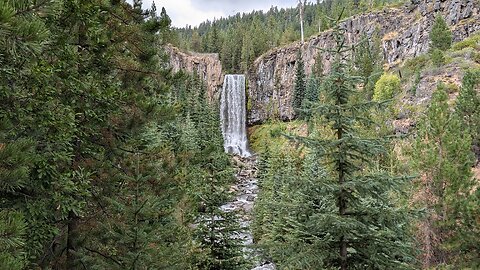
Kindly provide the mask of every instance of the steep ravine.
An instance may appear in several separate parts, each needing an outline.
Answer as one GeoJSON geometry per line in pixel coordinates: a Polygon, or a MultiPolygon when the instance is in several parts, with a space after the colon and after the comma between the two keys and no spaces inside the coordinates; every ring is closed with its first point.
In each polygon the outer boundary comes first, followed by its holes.
{"type": "Polygon", "coordinates": [[[238,213],[241,226],[244,230],[241,235],[245,246],[244,250],[246,258],[256,266],[251,270],[272,270],[276,267],[271,263],[264,260],[261,255],[261,251],[255,249],[253,242],[253,238],[250,226],[253,218],[252,212],[255,200],[257,197],[259,189],[257,183],[257,158],[254,154],[253,156],[243,158],[238,156],[233,156],[232,159],[233,164],[236,170],[236,183],[231,186],[230,191],[235,194],[234,199],[221,207],[225,211],[234,211],[238,213]]]}
{"type": "MultiPolygon", "coordinates": [[[[354,44],[361,40],[364,35],[380,39],[383,56],[387,68],[397,66],[404,60],[424,54],[429,50],[429,34],[436,15],[441,13],[452,30],[454,41],[460,41],[480,30],[480,0],[409,0],[405,5],[395,8],[388,8],[347,18],[341,22],[349,43],[354,44]]],[[[310,74],[320,48],[325,49],[332,47],[334,42],[331,31],[325,31],[305,41],[305,43],[297,42],[270,50],[256,59],[246,75],[248,83],[247,95],[248,107],[247,124],[250,126],[263,123],[267,120],[273,118],[279,118],[283,120],[291,120],[295,116],[290,102],[293,94],[297,53],[301,49],[307,75],[310,74]]],[[[219,99],[219,90],[222,86],[223,76],[222,69],[218,54],[204,54],[184,52],[167,45],[166,51],[170,56],[170,65],[175,72],[181,69],[199,74],[208,83],[208,95],[211,101],[219,99]]],[[[328,72],[332,58],[327,54],[323,54],[321,58],[325,71],[328,72]]]]}
{"type": "MultiPolygon", "coordinates": [[[[389,8],[348,18],[341,22],[341,26],[345,29],[345,34],[349,43],[354,44],[361,40],[363,35],[380,39],[383,56],[387,68],[395,66],[407,59],[426,53],[429,48],[429,33],[437,14],[442,14],[452,31],[454,41],[460,41],[480,30],[480,0],[412,0],[398,8],[389,8]]],[[[301,50],[307,75],[310,74],[320,49],[327,49],[333,46],[334,42],[331,31],[326,31],[305,41],[305,43],[297,42],[281,47],[275,48],[256,59],[247,76],[249,88],[248,87],[249,110],[247,123],[251,125],[260,124],[271,118],[279,118],[283,120],[290,120],[294,118],[294,112],[291,106],[291,99],[293,95],[297,53],[301,50]]],[[[321,57],[325,72],[329,71],[331,59],[330,55],[324,53],[321,57]]]]}

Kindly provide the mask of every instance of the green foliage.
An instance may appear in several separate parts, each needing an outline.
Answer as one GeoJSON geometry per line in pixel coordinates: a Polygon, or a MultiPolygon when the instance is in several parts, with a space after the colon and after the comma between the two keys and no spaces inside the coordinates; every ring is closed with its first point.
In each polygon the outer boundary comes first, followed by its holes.
{"type": "Polygon", "coordinates": [[[208,40],[209,42],[207,51],[213,53],[218,53],[220,50],[220,43],[218,29],[215,22],[214,22],[212,26],[212,29],[211,34],[208,40]]]}
{"type": "MultiPolygon", "coordinates": [[[[261,11],[254,11],[247,13],[240,13],[227,17],[201,23],[198,27],[187,26],[183,28],[175,29],[178,39],[172,40],[174,45],[185,50],[192,50],[198,52],[219,52],[223,67],[230,73],[244,72],[249,69],[254,59],[273,48],[291,43],[300,40],[300,27],[297,8],[280,8],[272,6],[267,12],[261,11]]],[[[401,3],[405,0],[354,0],[326,0],[307,3],[304,10],[304,31],[306,39],[328,29],[332,26],[327,18],[337,18],[342,14],[342,19],[357,14],[388,6],[394,3],[401,3]]]]}
{"type": "Polygon", "coordinates": [[[426,67],[429,61],[429,56],[425,54],[426,55],[422,55],[406,60],[406,61],[404,65],[404,70],[407,71],[416,71],[414,72],[420,71],[426,67]]]}
{"type": "Polygon", "coordinates": [[[306,80],[306,85],[305,94],[304,98],[302,102],[302,109],[301,111],[304,116],[308,118],[311,116],[309,112],[310,107],[315,103],[319,101],[320,95],[321,81],[324,76],[324,71],[321,52],[319,52],[315,59],[315,63],[312,69],[312,74],[306,80]]]}
{"type": "Polygon", "coordinates": [[[439,49],[435,48],[430,53],[432,61],[434,65],[434,66],[439,67],[445,64],[445,57],[443,51],[439,49]]]}
{"type": "Polygon", "coordinates": [[[354,58],[354,64],[357,70],[358,75],[362,77],[364,86],[366,92],[371,93],[367,96],[371,97],[373,91],[373,87],[379,78],[379,74],[382,69],[382,64],[383,60],[381,55],[380,44],[378,39],[376,39],[372,42],[368,39],[366,35],[362,35],[361,39],[362,41],[357,47],[355,51],[354,58]]]}
{"type": "MultiPolygon", "coordinates": [[[[227,160],[223,153],[216,107],[206,103],[206,86],[192,76],[171,73],[164,69],[166,60],[160,46],[176,38],[170,27],[171,21],[164,8],[157,16],[154,4],[149,12],[141,9],[141,1],[135,1],[135,8],[122,1],[30,1],[0,1],[0,103],[0,243],[0,268],[19,269],[194,269],[198,266],[194,255],[200,249],[204,260],[215,258],[205,246],[200,246],[191,227],[198,215],[192,185],[198,172],[202,172],[202,185],[209,181],[209,176],[222,175],[218,188],[229,184],[232,174],[228,162],[207,170],[208,161],[227,160]]],[[[224,195],[217,193],[208,199],[214,201],[224,195]]]]}
{"type": "Polygon", "coordinates": [[[26,226],[24,218],[20,212],[13,211],[0,210],[0,269],[5,270],[20,270],[25,269],[25,255],[24,251],[26,226]]]}
{"type": "Polygon", "coordinates": [[[433,95],[431,103],[424,117],[420,122],[415,146],[414,157],[416,168],[420,171],[419,192],[425,195],[418,197],[423,198],[420,202],[427,210],[421,225],[425,233],[418,239],[422,249],[427,251],[423,254],[423,265],[427,267],[434,267],[439,264],[462,266],[478,266],[478,260],[472,259],[471,254],[479,252],[477,248],[479,239],[473,236],[479,231],[479,227],[474,216],[478,214],[478,195],[472,192],[475,182],[472,176],[471,168],[474,160],[471,151],[471,136],[462,129],[463,124],[457,114],[450,110],[448,104],[448,95],[443,85],[439,85],[433,95]],[[469,261],[455,261],[462,258],[469,258],[469,261]]]}
{"type": "Polygon", "coordinates": [[[323,77],[324,74],[323,59],[321,51],[320,50],[315,58],[315,63],[312,70],[312,74],[315,78],[319,78],[323,77]]]}
{"type": "Polygon", "coordinates": [[[480,53],[478,52],[473,52],[472,55],[472,60],[478,64],[480,64],[480,53]]]}
{"type": "Polygon", "coordinates": [[[480,84],[480,70],[470,70],[466,72],[463,79],[462,84],[457,101],[456,106],[456,111],[460,117],[462,122],[470,134],[472,138],[474,144],[479,145],[480,143],[480,95],[477,90],[480,84]]]}
{"type": "Polygon", "coordinates": [[[243,40],[243,44],[244,44],[241,51],[241,70],[244,72],[248,71],[248,70],[250,66],[253,62],[255,58],[255,54],[253,42],[253,37],[251,36],[245,36],[243,40]]]}
{"type": "Polygon", "coordinates": [[[476,35],[471,35],[471,36],[461,41],[457,42],[453,44],[452,49],[456,51],[462,50],[466,48],[480,49],[480,34],[474,34],[476,35]]]}
{"type": "Polygon", "coordinates": [[[320,85],[319,78],[315,76],[311,75],[308,79],[306,87],[305,96],[304,100],[303,107],[305,107],[305,102],[316,103],[319,99],[320,93],[320,85]]]}
{"type": "MultiPolygon", "coordinates": [[[[302,176],[302,171],[295,166],[299,163],[298,158],[293,157],[292,152],[280,154],[268,151],[263,154],[260,163],[262,173],[259,177],[260,194],[256,202],[254,211],[255,217],[253,227],[254,235],[260,246],[267,250],[279,269],[307,269],[309,264],[321,267],[321,257],[316,249],[312,249],[311,242],[313,238],[304,233],[311,233],[301,221],[309,220],[308,212],[311,208],[311,204],[301,192],[306,190],[310,181],[302,176]],[[303,229],[305,231],[301,233],[297,232],[303,229]]],[[[308,225],[315,226],[313,222],[308,225]]]]}
{"type": "Polygon", "coordinates": [[[242,240],[239,236],[241,230],[237,221],[235,212],[225,212],[219,207],[229,199],[226,189],[227,185],[231,183],[233,174],[229,167],[228,157],[218,149],[215,153],[211,153],[202,166],[206,172],[197,185],[195,192],[198,196],[199,202],[203,206],[202,213],[197,218],[198,226],[196,230],[196,239],[202,249],[202,256],[198,257],[197,266],[201,269],[242,269],[245,263],[242,252],[242,240]]]}
{"type": "Polygon", "coordinates": [[[365,117],[377,103],[373,102],[355,102],[352,96],[358,93],[355,87],[361,78],[349,74],[350,62],[343,53],[345,52],[343,31],[336,25],[333,34],[338,46],[329,52],[335,60],[332,65],[331,72],[324,80],[322,90],[325,96],[325,103],[317,103],[311,110],[320,124],[309,137],[295,136],[287,136],[293,140],[306,146],[304,160],[292,157],[288,154],[268,157],[262,164],[268,170],[261,174],[259,179],[262,190],[255,210],[256,216],[255,234],[279,268],[286,269],[308,269],[312,266],[319,269],[409,269],[413,260],[408,226],[411,216],[407,209],[400,204],[401,192],[408,178],[390,175],[383,162],[387,155],[382,139],[362,136],[363,132],[359,127],[370,124],[371,118],[365,117]]]}
{"type": "Polygon", "coordinates": [[[301,110],[303,101],[304,101],[306,89],[306,81],[305,68],[303,60],[301,54],[300,50],[297,55],[295,79],[295,83],[292,102],[292,106],[296,112],[297,116],[302,116],[300,110],[301,110]]]}
{"type": "Polygon", "coordinates": [[[441,15],[437,14],[435,21],[429,35],[431,42],[431,49],[438,49],[444,51],[450,48],[452,43],[452,33],[445,21],[441,15]]]}
{"type": "Polygon", "coordinates": [[[261,125],[250,127],[251,133],[249,137],[249,142],[251,147],[254,152],[258,153],[262,153],[266,151],[274,152],[280,152],[285,153],[289,151],[293,151],[293,147],[291,147],[289,140],[282,136],[278,135],[282,133],[287,132],[300,135],[305,129],[305,122],[298,120],[288,122],[274,121],[265,123],[261,125]]]}
{"type": "MultiPolygon", "coordinates": [[[[193,208],[183,217],[187,225],[195,224],[195,228],[191,231],[192,249],[182,251],[189,256],[187,263],[195,269],[244,269],[245,263],[242,253],[242,243],[238,235],[242,230],[239,226],[236,212],[225,212],[219,207],[230,199],[227,189],[233,181],[233,172],[228,157],[224,152],[217,105],[207,103],[204,83],[195,74],[179,84],[187,84],[189,89],[188,94],[177,97],[177,102],[181,104],[184,117],[179,118],[174,131],[177,144],[171,147],[179,150],[181,155],[186,159],[182,162],[187,162],[188,166],[171,169],[181,170],[185,177],[185,194],[193,208]]],[[[189,267],[181,268],[181,265],[175,265],[181,270],[189,267]]],[[[184,248],[179,244],[178,249],[184,248]]]]}
{"type": "Polygon", "coordinates": [[[373,98],[374,101],[381,101],[393,98],[396,94],[400,92],[401,89],[400,80],[397,76],[392,74],[384,73],[379,79],[376,83],[375,86],[373,98]]]}

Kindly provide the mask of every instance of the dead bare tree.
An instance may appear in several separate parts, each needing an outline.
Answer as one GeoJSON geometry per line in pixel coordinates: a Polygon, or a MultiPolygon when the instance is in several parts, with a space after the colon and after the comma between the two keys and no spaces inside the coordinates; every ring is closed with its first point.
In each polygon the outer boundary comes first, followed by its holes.
{"type": "Polygon", "coordinates": [[[302,45],[304,42],[304,28],[303,23],[304,11],[306,3],[307,0],[304,0],[302,3],[302,0],[298,0],[299,4],[298,6],[299,10],[300,17],[301,35],[301,39],[302,45]]]}

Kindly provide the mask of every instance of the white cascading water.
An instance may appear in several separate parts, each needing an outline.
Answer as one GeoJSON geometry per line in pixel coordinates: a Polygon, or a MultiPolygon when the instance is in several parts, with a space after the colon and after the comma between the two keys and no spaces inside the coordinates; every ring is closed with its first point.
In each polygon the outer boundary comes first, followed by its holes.
{"type": "Polygon", "coordinates": [[[243,75],[225,75],[222,93],[221,94],[220,113],[220,117],[224,142],[224,148],[227,153],[236,154],[245,157],[251,156],[251,155],[248,149],[248,144],[246,128],[245,76],[243,75]]]}

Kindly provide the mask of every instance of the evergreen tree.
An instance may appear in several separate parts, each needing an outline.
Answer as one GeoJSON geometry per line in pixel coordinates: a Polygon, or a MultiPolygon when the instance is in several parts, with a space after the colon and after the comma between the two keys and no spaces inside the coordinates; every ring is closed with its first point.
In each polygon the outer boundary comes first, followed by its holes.
{"type": "Polygon", "coordinates": [[[313,239],[306,235],[312,231],[314,224],[309,222],[307,216],[312,204],[303,192],[317,190],[306,184],[312,182],[297,168],[298,159],[289,154],[276,154],[271,155],[264,161],[267,169],[259,180],[261,185],[260,193],[255,205],[254,234],[260,246],[264,248],[279,268],[284,269],[308,269],[311,265],[320,266],[321,257],[315,254],[319,251],[312,244],[313,239]]]}
{"type": "Polygon", "coordinates": [[[26,263],[24,251],[26,226],[23,215],[19,212],[13,211],[0,210],[0,269],[11,270],[24,270],[26,263]]]}
{"type": "Polygon", "coordinates": [[[238,223],[236,212],[222,210],[221,206],[229,200],[230,196],[226,190],[233,180],[233,172],[228,157],[223,150],[223,139],[221,135],[218,108],[210,105],[206,102],[204,84],[200,84],[196,90],[199,92],[196,111],[199,116],[195,124],[199,140],[197,142],[200,156],[197,171],[192,190],[195,200],[203,208],[196,216],[195,222],[199,225],[194,233],[196,241],[201,249],[200,254],[196,254],[195,264],[201,269],[243,269],[245,262],[242,253],[242,240],[240,236],[241,229],[238,223]]]}
{"type": "Polygon", "coordinates": [[[426,208],[426,214],[420,225],[421,229],[420,241],[422,245],[422,261],[425,268],[435,267],[439,265],[450,264],[466,266],[473,261],[460,261],[456,263],[451,260],[459,255],[472,260],[471,254],[478,250],[473,246],[478,246],[478,240],[469,239],[468,235],[472,236],[479,232],[479,226],[475,224],[473,215],[478,214],[478,206],[474,206],[478,201],[478,197],[471,192],[475,183],[472,177],[471,168],[473,164],[473,157],[471,151],[471,139],[468,133],[463,132],[458,116],[450,110],[448,104],[448,95],[443,85],[439,85],[433,95],[431,103],[424,117],[420,123],[415,146],[415,155],[416,167],[421,173],[419,181],[419,191],[422,195],[416,196],[422,199],[421,204],[426,208]]]}
{"type": "Polygon", "coordinates": [[[306,86],[305,98],[303,102],[302,107],[303,112],[307,118],[311,116],[310,112],[309,114],[311,108],[313,104],[317,103],[319,101],[320,79],[316,76],[313,73],[308,79],[306,86]]]}
{"type": "Polygon", "coordinates": [[[316,246],[321,261],[320,268],[361,269],[371,268],[380,269],[408,269],[412,260],[412,250],[410,246],[408,231],[409,212],[398,204],[399,194],[407,178],[390,175],[374,157],[385,155],[385,149],[382,140],[377,138],[362,138],[358,125],[368,124],[369,120],[359,115],[376,104],[371,102],[353,103],[352,96],[356,91],[355,86],[359,78],[349,75],[349,62],[345,54],[345,36],[338,24],[332,31],[338,47],[329,52],[334,56],[331,72],[325,79],[324,84],[326,103],[318,106],[315,111],[324,117],[326,126],[335,133],[335,137],[327,139],[299,138],[315,153],[326,168],[326,176],[319,181],[318,197],[325,199],[309,217],[317,229],[316,233],[304,236],[317,239],[316,246]]]}
{"type": "Polygon", "coordinates": [[[313,67],[312,74],[317,78],[322,78],[324,74],[323,60],[322,53],[320,50],[315,58],[315,63],[313,67]]]}
{"type": "MultiPolygon", "coordinates": [[[[173,111],[163,107],[165,79],[159,69],[155,34],[163,30],[157,18],[118,1],[79,2],[65,1],[44,1],[40,3],[25,0],[1,3],[2,21],[0,32],[2,71],[0,78],[0,99],[3,105],[0,111],[0,144],[6,159],[0,166],[3,175],[0,186],[2,214],[18,212],[24,216],[26,226],[24,252],[28,269],[40,268],[73,269],[82,268],[101,269],[103,260],[113,263],[110,258],[124,262],[141,254],[135,265],[145,265],[152,261],[162,261],[172,253],[162,252],[147,252],[156,259],[148,259],[140,248],[129,254],[121,249],[105,250],[104,242],[113,238],[122,243],[128,243],[128,234],[135,231],[143,233],[149,229],[141,223],[124,220],[115,206],[124,204],[131,213],[143,208],[122,201],[133,197],[125,189],[143,181],[145,175],[152,175],[152,170],[129,175],[126,165],[135,158],[128,154],[136,145],[131,141],[161,111],[173,111]],[[107,233],[102,224],[114,224],[125,238],[120,240],[107,233]],[[106,240],[97,236],[106,236],[106,240]]],[[[176,223],[168,219],[172,213],[165,211],[161,218],[149,218],[152,227],[159,228],[159,224],[176,227],[176,223]]],[[[186,243],[185,239],[173,233],[159,243],[155,237],[148,244],[186,243]]],[[[14,254],[21,246],[8,246],[14,254]]],[[[160,179],[174,179],[172,172],[160,179]]],[[[171,162],[169,154],[159,159],[171,162]]],[[[171,193],[168,200],[172,202],[177,194],[171,193]]],[[[172,204],[163,204],[166,209],[173,209],[172,204]]],[[[142,194],[139,200],[152,195],[142,194]]],[[[21,221],[10,222],[21,226],[21,221]]],[[[155,194],[168,194],[163,190],[155,194]]],[[[164,230],[167,234],[176,230],[164,230]]]]}
{"type": "Polygon", "coordinates": [[[435,19],[435,21],[429,35],[431,42],[431,49],[438,49],[442,51],[444,51],[450,48],[451,47],[452,39],[452,33],[442,16],[438,14],[435,19]]]}
{"type": "Polygon", "coordinates": [[[300,110],[302,109],[302,104],[304,100],[305,96],[306,88],[306,79],[304,63],[301,54],[300,50],[297,55],[297,60],[294,91],[293,94],[292,102],[292,106],[298,116],[301,116],[300,110]]]}
{"type": "MultiPolygon", "coordinates": [[[[297,8],[278,9],[278,7],[272,7],[267,12],[259,11],[253,11],[249,13],[240,13],[224,18],[217,19],[214,23],[207,21],[192,29],[190,26],[183,28],[176,29],[180,39],[173,44],[187,50],[193,47],[192,44],[197,41],[196,32],[201,36],[203,45],[198,52],[209,52],[210,39],[213,31],[217,31],[222,40],[220,49],[226,51],[234,51],[241,52],[243,48],[242,42],[246,36],[250,36],[253,47],[255,57],[259,56],[268,50],[279,45],[284,45],[301,39],[301,35],[300,26],[298,20],[299,13],[297,8]],[[233,30],[236,34],[236,39],[241,40],[234,43],[229,41],[226,37],[228,32],[233,30]],[[225,41],[231,45],[224,46],[225,41]]],[[[342,9],[347,9],[348,13],[344,12],[342,16],[346,17],[363,12],[367,9],[381,7],[393,3],[397,3],[402,0],[380,0],[376,1],[368,0],[341,0],[337,1],[327,0],[314,4],[302,3],[304,14],[303,24],[304,28],[305,38],[316,34],[320,31],[328,30],[331,26],[327,18],[332,17],[337,17],[342,9]]],[[[222,61],[227,58],[221,57],[222,61]]]]}
{"type": "Polygon", "coordinates": [[[243,41],[243,45],[241,53],[241,68],[243,72],[247,72],[250,66],[253,62],[255,57],[255,52],[253,46],[253,40],[252,36],[249,35],[251,34],[246,34],[244,37],[243,41]]]}
{"type": "Polygon", "coordinates": [[[312,69],[312,73],[309,77],[306,83],[305,97],[302,104],[302,110],[306,117],[311,117],[310,110],[312,105],[319,101],[320,93],[321,80],[323,79],[324,75],[323,65],[322,58],[322,54],[320,51],[315,58],[315,63],[312,69]]]}
{"type": "Polygon", "coordinates": [[[355,66],[357,70],[357,74],[362,77],[363,81],[364,88],[367,98],[372,98],[374,87],[376,83],[379,79],[383,68],[382,63],[382,59],[380,47],[379,40],[370,41],[366,35],[362,35],[361,39],[362,41],[357,47],[354,53],[354,60],[355,66]]]}
{"type": "Polygon", "coordinates": [[[157,10],[155,2],[153,0],[151,7],[149,11],[149,15],[151,19],[152,18],[154,19],[158,17],[157,13],[156,15],[157,10]]]}
{"type": "Polygon", "coordinates": [[[133,0],[133,8],[137,10],[142,10],[142,6],[143,2],[142,0],[133,0]]]}
{"type": "MultiPolygon", "coordinates": [[[[480,70],[470,70],[465,73],[462,83],[462,86],[457,100],[456,107],[456,112],[460,115],[461,120],[468,129],[472,138],[474,145],[480,146],[480,96],[476,90],[480,84],[480,70]]],[[[478,155],[480,156],[480,149],[479,151],[478,155]]]]}
{"type": "Polygon", "coordinates": [[[435,67],[439,67],[445,64],[445,57],[443,51],[437,48],[431,50],[430,54],[432,62],[435,67]]]}
{"type": "Polygon", "coordinates": [[[200,52],[201,50],[201,39],[198,33],[198,31],[194,31],[192,38],[190,50],[197,52],[200,52]]]}
{"type": "Polygon", "coordinates": [[[152,22],[156,22],[154,23],[157,24],[153,29],[157,28],[155,29],[159,32],[160,36],[159,38],[160,42],[165,44],[167,43],[171,43],[172,41],[172,32],[170,28],[171,26],[171,20],[167,13],[165,8],[163,6],[159,17],[152,17],[152,22]]]}
{"type": "Polygon", "coordinates": [[[315,76],[311,75],[308,80],[306,87],[305,97],[305,101],[312,103],[318,102],[319,98],[319,92],[320,84],[319,79],[315,76]]]}
{"type": "MultiPolygon", "coordinates": [[[[0,269],[7,269],[18,270],[25,269],[26,263],[26,254],[25,250],[26,234],[26,227],[25,219],[17,204],[16,198],[22,191],[25,187],[30,186],[29,175],[31,171],[32,163],[35,157],[33,153],[33,143],[27,139],[20,139],[14,140],[8,132],[13,130],[12,126],[5,123],[0,123],[0,269]]],[[[0,121],[5,121],[5,119],[0,118],[0,121]]]]}
{"type": "Polygon", "coordinates": [[[204,214],[199,215],[196,237],[199,244],[202,249],[202,253],[199,258],[197,264],[200,269],[243,269],[244,261],[242,253],[242,240],[240,237],[241,230],[237,221],[236,213],[225,211],[220,208],[222,204],[226,203],[229,198],[226,190],[227,184],[231,182],[232,171],[228,169],[228,161],[225,154],[216,150],[217,154],[211,152],[202,167],[206,171],[197,187],[201,203],[204,207],[204,214]]]}
{"type": "Polygon", "coordinates": [[[220,52],[221,44],[220,37],[218,31],[217,24],[214,22],[213,21],[212,27],[212,31],[209,40],[208,52],[213,53],[218,53],[220,52]]]}

